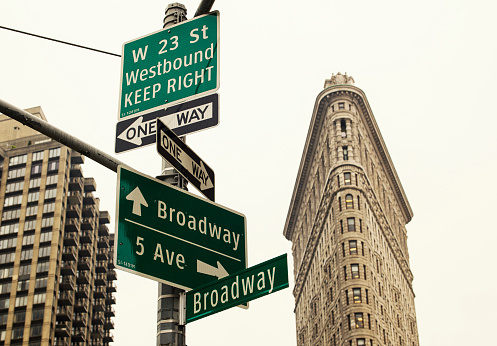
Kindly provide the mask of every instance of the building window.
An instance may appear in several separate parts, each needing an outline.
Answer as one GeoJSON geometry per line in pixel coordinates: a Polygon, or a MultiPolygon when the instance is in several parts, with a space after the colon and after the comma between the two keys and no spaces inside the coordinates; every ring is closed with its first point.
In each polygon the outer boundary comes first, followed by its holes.
{"type": "Polygon", "coordinates": [[[22,191],[24,186],[24,181],[19,181],[21,182],[16,182],[10,183],[6,185],[6,189],[5,193],[8,193],[18,191],[22,191]]]}
{"type": "Polygon", "coordinates": [[[349,243],[349,251],[350,255],[356,255],[357,253],[357,241],[355,240],[350,240],[349,243]]]}
{"type": "Polygon", "coordinates": [[[13,267],[8,267],[10,268],[4,268],[0,269],[0,279],[11,278],[13,274],[13,267]]]}
{"type": "Polygon", "coordinates": [[[34,152],[32,155],[32,161],[39,161],[43,159],[44,155],[44,151],[40,151],[38,152],[34,152]]]}
{"type": "Polygon", "coordinates": [[[24,167],[16,169],[10,169],[8,172],[7,179],[13,179],[23,177],[25,176],[25,172],[26,168],[24,167]]]}
{"type": "Polygon", "coordinates": [[[42,320],[44,317],[44,308],[34,308],[32,312],[32,320],[42,320]]]}
{"type": "Polygon", "coordinates": [[[352,278],[355,279],[359,278],[359,264],[351,264],[351,266],[352,278]]]}
{"type": "Polygon", "coordinates": [[[49,150],[49,158],[52,158],[60,156],[61,149],[59,146],[58,148],[54,148],[49,150]]]}
{"type": "Polygon", "coordinates": [[[5,309],[9,308],[9,304],[10,300],[9,298],[3,298],[5,299],[0,299],[0,309],[5,309]]]}
{"type": "Polygon", "coordinates": [[[39,196],[39,191],[35,191],[37,192],[30,192],[28,195],[28,203],[31,202],[38,202],[39,196]]]}
{"type": "Polygon", "coordinates": [[[364,250],[364,242],[361,242],[361,248],[362,256],[364,256],[365,255],[364,250]]]}
{"type": "Polygon", "coordinates": [[[53,226],[53,218],[54,220],[53,216],[49,217],[46,217],[42,218],[42,222],[41,226],[42,228],[45,227],[49,227],[53,226]]]}
{"type": "Polygon", "coordinates": [[[359,338],[361,339],[357,339],[357,346],[365,346],[365,339],[363,338],[359,338]]]}
{"type": "Polygon", "coordinates": [[[30,331],[30,336],[33,337],[40,336],[42,333],[42,325],[32,325],[30,331]]]}
{"type": "Polygon", "coordinates": [[[343,103],[338,103],[338,109],[340,110],[345,109],[345,103],[341,102],[343,103]]]}
{"type": "Polygon", "coordinates": [[[365,294],[366,304],[369,304],[368,289],[365,289],[365,294]]]}
{"type": "Polygon", "coordinates": [[[342,200],[340,196],[338,199],[339,207],[339,211],[342,211],[342,200]]]}
{"type": "Polygon", "coordinates": [[[35,179],[30,179],[29,188],[32,189],[30,188],[35,188],[40,187],[41,183],[41,178],[33,178],[35,179]]]}
{"type": "Polygon", "coordinates": [[[49,185],[57,184],[58,179],[58,175],[49,175],[48,177],[47,175],[46,183],[47,187],[49,185]]]}
{"type": "Polygon", "coordinates": [[[23,237],[23,241],[22,244],[23,246],[28,245],[32,245],[34,244],[34,240],[35,236],[34,234],[28,235],[25,234],[23,237]]]}
{"type": "Polygon", "coordinates": [[[45,199],[48,199],[55,198],[57,194],[57,189],[55,188],[51,188],[53,189],[47,189],[45,192],[45,199]]]}
{"type": "Polygon", "coordinates": [[[351,174],[350,172],[348,173],[344,173],[344,184],[347,185],[351,185],[351,174]]]}
{"type": "Polygon", "coordinates": [[[60,161],[52,161],[48,163],[47,171],[49,172],[58,170],[59,162],[60,161]]]}
{"type": "Polygon", "coordinates": [[[0,250],[7,249],[7,248],[16,247],[17,241],[17,236],[16,238],[12,238],[4,239],[0,241],[0,250]]]}
{"type": "Polygon", "coordinates": [[[52,203],[48,203],[44,204],[43,209],[43,213],[49,213],[54,212],[55,208],[55,204],[54,202],[52,203]]]}
{"type": "Polygon", "coordinates": [[[35,288],[43,288],[47,287],[47,277],[42,277],[44,278],[37,278],[35,282],[35,288]]]}
{"type": "Polygon", "coordinates": [[[355,323],[355,327],[358,328],[364,328],[363,313],[354,313],[355,323]]]}
{"type": "Polygon", "coordinates": [[[366,265],[363,265],[364,275],[364,279],[367,279],[367,272],[366,265]]]}
{"type": "Polygon", "coordinates": [[[51,248],[50,246],[39,247],[39,257],[46,257],[50,256],[50,252],[51,248]]]}
{"type": "Polygon", "coordinates": [[[11,289],[11,284],[10,282],[8,283],[0,284],[0,294],[10,293],[11,289]]]}
{"type": "Polygon", "coordinates": [[[37,273],[46,272],[50,271],[49,270],[49,262],[38,262],[37,267],[37,273]]]}
{"type": "Polygon", "coordinates": [[[26,217],[36,215],[38,210],[38,205],[34,205],[26,208],[26,213],[25,215],[26,217]]]}
{"type": "Polygon", "coordinates": [[[21,164],[25,164],[27,161],[27,154],[22,154],[24,155],[20,155],[12,157],[9,160],[9,167],[12,166],[21,164]]]}
{"type": "Polygon", "coordinates": [[[25,320],[26,315],[26,311],[16,311],[14,314],[14,323],[18,323],[26,321],[25,320]]]}
{"type": "Polygon", "coordinates": [[[19,274],[17,275],[21,276],[25,275],[29,275],[31,271],[31,264],[26,264],[28,265],[21,265],[19,268],[19,274]]]}
{"type": "Polygon", "coordinates": [[[345,118],[344,120],[343,118],[340,122],[341,132],[341,136],[342,138],[346,138],[347,137],[346,124],[345,118]]]}
{"type": "Polygon", "coordinates": [[[356,231],[355,224],[355,218],[347,218],[348,231],[350,232],[354,232],[356,231]]]}
{"type": "Polygon", "coordinates": [[[343,146],[342,148],[343,152],[343,158],[344,160],[348,160],[348,148],[347,146],[343,146]]]}
{"type": "MultiPolygon", "coordinates": [[[[33,250],[31,249],[21,250],[21,261],[23,260],[27,260],[32,258],[33,250]]],[[[20,273],[19,275],[21,275],[20,273]]]]}
{"type": "Polygon", "coordinates": [[[343,269],[344,275],[344,279],[347,280],[348,279],[347,274],[346,266],[344,266],[343,269]]]}
{"type": "Polygon", "coordinates": [[[15,307],[26,306],[27,304],[27,299],[28,299],[27,295],[25,296],[20,296],[16,297],[15,303],[15,307]]]}
{"type": "Polygon", "coordinates": [[[47,242],[51,241],[52,239],[52,232],[50,231],[46,232],[41,233],[40,238],[40,243],[47,242]]]}
{"type": "Polygon", "coordinates": [[[349,297],[348,290],[345,290],[346,304],[347,305],[349,305],[349,297]]]}
{"type": "Polygon", "coordinates": [[[6,197],[4,201],[4,206],[6,207],[16,205],[18,205],[22,203],[23,194],[19,195],[7,197],[6,197]]]}
{"type": "Polygon", "coordinates": [[[42,164],[40,163],[36,163],[38,164],[33,164],[31,167],[31,175],[36,175],[41,174],[42,168],[42,164]]]}
{"type": "Polygon", "coordinates": [[[29,290],[29,284],[30,280],[28,279],[26,280],[19,280],[18,282],[17,291],[29,290]]]}
{"type": "Polygon", "coordinates": [[[353,299],[354,303],[360,303],[362,302],[361,289],[362,288],[353,288],[353,299]]]}
{"type": "Polygon", "coordinates": [[[37,293],[39,294],[34,294],[33,304],[40,304],[45,302],[46,298],[46,293],[37,293]]]}
{"type": "Polygon", "coordinates": [[[24,331],[24,327],[14,327],[12,330],[12,339],[22,339],[24,331]]]}
{"type": "Polygon", "coordinates": [[[354,208],[353,197],[351,194],[347,194],[346,197],[346,209],[352,209],[354,208]]]}
{"type": "Polygon", "coordinates": [[[4,225],[0,226],[0,235],[4,235],[8,234],[17,233],[19,228],[19,224],[17,223],[13,223],[15,224],[4,225]]]}

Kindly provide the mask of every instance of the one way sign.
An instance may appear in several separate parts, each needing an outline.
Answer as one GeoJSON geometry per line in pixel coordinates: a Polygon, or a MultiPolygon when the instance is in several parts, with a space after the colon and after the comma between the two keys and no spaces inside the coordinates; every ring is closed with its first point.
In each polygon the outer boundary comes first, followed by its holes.
{"type": "Polygon", "coordinates": [[[157,152],[176,169],[183,176],[211,201],[215,200],[215,186],[214,171],[184,142],[165,124],[157,117],[157,152]]]}
{"type": "Polygon", "coordinates": [[[212,94],[207,96],[164,109],[158,110],[145,115],[119,121],[116,127],[116,133],[115,152],[120,153],[144,146],[153,144],[156,140],[156,119],[159,118],[171,129],[179,136],[189,134],[219,125],[219,94],[212,94]]]}

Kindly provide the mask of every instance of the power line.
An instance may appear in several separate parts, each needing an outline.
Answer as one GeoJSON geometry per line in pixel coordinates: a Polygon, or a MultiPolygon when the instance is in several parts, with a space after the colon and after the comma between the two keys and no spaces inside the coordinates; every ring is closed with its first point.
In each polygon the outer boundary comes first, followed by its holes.
{"type": "Polygon", "coordinates": [[[72,43],[59,40],[39,35],[26,32],[2,26],[0,26],[0,29],[10,30],[11,31],[27,35],[52,41],[64,44],[93,51],[101,53],[118,57],[121,57],[121,55],[104,51],[84,46],[72,43]]]}

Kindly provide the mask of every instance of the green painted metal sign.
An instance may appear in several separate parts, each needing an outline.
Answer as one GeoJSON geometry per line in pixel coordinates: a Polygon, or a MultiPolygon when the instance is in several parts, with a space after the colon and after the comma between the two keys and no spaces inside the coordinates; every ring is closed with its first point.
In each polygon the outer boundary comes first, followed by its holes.
{"type": "Polygon", "coordinates": [[[190,291],[186,293],[186,323],[194,321],[199,319],[275,292],[285,288],[289,286],[288,275],[287,255],[285,254],[230,275],[219,280],[190,291]]]}
{"type": "Polygon", "coordinates": [[[200,286],[246,268],[246,220],[244,215],[142,174],[119,165],[118,170],[116,220],[115,265],[120,269],[186,290],[200,286]]]}
{"type": "Polygon", "coordinates": [[[121,61],[122,65],[121,75],[118,121],[127,117],[147,114],[174,104],[211,93],[219,88],[219,12],[215,11],[205,15],[200,16],[134,40],[129,41],[123,44],[121,61]]]}

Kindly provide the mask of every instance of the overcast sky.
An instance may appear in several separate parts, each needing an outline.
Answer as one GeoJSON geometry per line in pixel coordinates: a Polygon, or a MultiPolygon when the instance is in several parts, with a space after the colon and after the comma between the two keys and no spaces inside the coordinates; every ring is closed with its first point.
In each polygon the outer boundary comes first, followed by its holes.
{"type": "MultiPolygon", "coordinates": [[[[332,73],[349,73],[367,96],[415,215],[407,227],[411,268],[414,275],[415,300],[420,340],[422,346],[496,344],[492,330],[497,320],[495,257],[496,226],[495,219],[497,124],[495,107],[491,106],[496,93],[497,59],[495,4],[490,1],[441,0],[409,2],[388,0],[370,1],[251,1],[217,0],[213,8],[221,14],[220,49],[221,59],[220,126],[187,137],[187,142],[216,172],[216,202],[246,215],[249,266],[288,252],[291,257],[291,246],[282,233],[315,99],[332,73]]],[[[0,29],[0,98],[22,108],[41,106],[50,123],[114,156],[121,59],[0,29]]],[[[80,1],[0,1],[0,25],[120,54],[122,43],[161,29],[166,1],[80,1]]],[[[290,259],[290,288],[252,302],[249,310],[235,308],[187,325],[187,345],[296,345],[295,334],[292,263],[290,259]]],[[[157,283],[118,270],[115,345],[155,345],[156,333],[157,283]]],[[[110,211],[114,231],[116,174],[87,159],[83,174],[95,177],[102,210],[110,211]]],[[[153,146],[115,156],[140,171],[153,176],[160,174],[161,160],[153,146]]],[[[192,18],[200,0],[181,2],[188,8],[188,18],[192,18]]]]}

